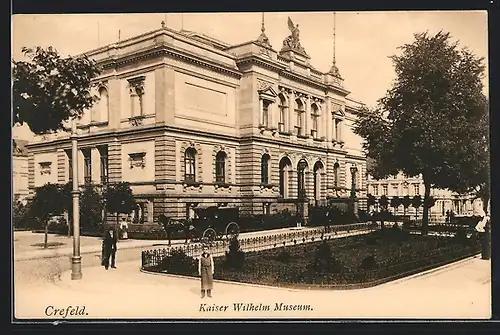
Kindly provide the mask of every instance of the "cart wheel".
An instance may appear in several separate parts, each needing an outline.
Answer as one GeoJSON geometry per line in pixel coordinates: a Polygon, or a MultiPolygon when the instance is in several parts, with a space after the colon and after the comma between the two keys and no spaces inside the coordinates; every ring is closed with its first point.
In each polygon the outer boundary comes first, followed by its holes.
{"type": "Polygon", "coordinates": [[[209,243],[211,244],[212,243],[216,240],[217,236],[217,235],[216,231],[212,228],[207,228],[203,233],[202,238],[202,242],[209,243]]]}
{"type": "Polygon", "coordinates": [[[226,227],[225,235],[228,240],[239,236],[239,232],[240,230],[239,225],[235,222],[230,222],[226,227]]]}

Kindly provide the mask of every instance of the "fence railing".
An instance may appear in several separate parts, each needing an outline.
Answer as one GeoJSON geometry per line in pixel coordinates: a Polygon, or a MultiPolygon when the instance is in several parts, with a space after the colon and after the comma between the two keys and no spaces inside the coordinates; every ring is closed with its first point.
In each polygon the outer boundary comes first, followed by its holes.
{"type": "MultiPolygon", "coordinates": [[[[248,252],[269,249],[286,246],[309,243],[327,238],[343,237],[353,235],[365,234],[379,229],[378,223],[357,223],[346,225],[325,227],[305,230],[297,230],[289,232],[253,237],[242,238],[239,240],[241,251],[248,252]]],[[[142,267],[147,268],[160,265],[162,261],[176,251],[182,251],[187,255],[191,257],[196,257],[200,255],[202,251],[202,244],[192,244],[178,247],[168,247],[145,250],[142,251],[142,267]]],[[[214,256],[224,255],[229,246],[229,240],[225,239],[213,242],[210,246],[210,253],[214,256]]]]}

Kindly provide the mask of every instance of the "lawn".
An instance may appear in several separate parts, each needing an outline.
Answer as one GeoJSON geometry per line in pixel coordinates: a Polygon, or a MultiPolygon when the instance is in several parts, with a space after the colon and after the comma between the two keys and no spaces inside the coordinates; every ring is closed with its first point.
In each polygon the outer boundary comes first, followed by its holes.
{"type": "Polygon", "coordinates": [[[289,247],[246,253],[244,265],[241,269],[231,269],[223,266],[225,257],[216,258],[215,262],[221,264],[216,269],[215,278],[227,280],[284,286],[305,285],[324,285],[328,286],[358,284],[374,282],[394,277],[420,269],[439,265],[466,255],[474,254],[478,250],[478,245],[470,240],[462,240],[458,238],[412,235],[397,228],[390,228],[383,231],[377,231],[364,236],[357,236],[327,240],[289,247]]]}

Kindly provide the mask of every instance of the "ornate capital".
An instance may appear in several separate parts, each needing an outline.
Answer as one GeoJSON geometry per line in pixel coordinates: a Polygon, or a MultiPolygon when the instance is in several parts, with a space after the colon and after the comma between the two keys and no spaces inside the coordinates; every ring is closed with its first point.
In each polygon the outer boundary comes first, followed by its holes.
{"type": "Polygon", "coordinates": [[[129,85],[129,89],[131,94],[136,94],[140,96],[144,95],[144,88],[145,76],[138,76],[140,77],[136,77],[129,79],[128,78],[129,85]]]}
{"type": "Polygon", "coordinates": [[[131,169],[136,168],[145,168],[146,162],[145,164],[145,160],[146,152],[140,152],[138,153],[130,153],[129,155],[130,167],[131,169]]]}

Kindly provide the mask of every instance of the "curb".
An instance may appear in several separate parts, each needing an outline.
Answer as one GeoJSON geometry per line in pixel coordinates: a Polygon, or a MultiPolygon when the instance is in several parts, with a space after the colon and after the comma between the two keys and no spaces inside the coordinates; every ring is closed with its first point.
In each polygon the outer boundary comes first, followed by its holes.
{"type": "Polygon", "coordinates": [[[478,253],[468,257],[441,266],[431,269],[415,274],[409,276],[394,280],[395,281],[385,283],[381,285],[388,284],[386,285],[393,284],[398,284],[402,282],[435,272],[439,271],[456,266],[476,258],[480,257],[481,253],[482,252],[478,252],[478,253]]]}

